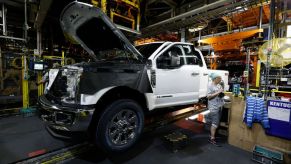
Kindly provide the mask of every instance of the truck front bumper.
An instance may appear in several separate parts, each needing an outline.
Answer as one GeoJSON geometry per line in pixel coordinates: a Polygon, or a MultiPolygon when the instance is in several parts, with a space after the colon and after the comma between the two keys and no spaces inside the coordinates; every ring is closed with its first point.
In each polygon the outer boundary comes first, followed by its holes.
{"type": "Polygon", "coordinates": [[[88,128],[90,123],[95,109],[91,107],[87,106],[77,106],[77,105],[73,107],[63,106],[58,105],[51,102],[44,96],[46,95],[43,95],[38,99],[40,114],[41,119],[46,122],[50,128],[58,130],[75,132],[86,131],[88,128]]]}

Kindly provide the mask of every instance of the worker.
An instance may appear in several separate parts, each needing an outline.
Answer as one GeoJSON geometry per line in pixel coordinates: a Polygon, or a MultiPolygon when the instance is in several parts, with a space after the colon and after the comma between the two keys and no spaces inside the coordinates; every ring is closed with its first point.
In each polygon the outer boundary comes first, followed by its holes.
{"type": "Polygon", "coordinates": [[[48,82],[48,72],[45,72],[44,75],[43,75],[41,80],[37,82],[36,81],[36,85],[44,84],[44,83],[48,82]]]}
{"type": "Polygon", "coordinates": [[[223,93],[223,89],[220,83],[222,79],[220,78],[222,77],[215,73],[213,73],[209,76],[212,80],[208,87],[208,96],[207,94],[208,102],[208,108],[210,111],[209,116],[211,123],[210,133],[210,137],[208,141],[212,144],[216,146],[221,146],[216,142],[215,137],[216,131],[219,125],[221,115],[222,107],[224,104],[223,98],[224,94],[223,93]]]}
{"type": "MultiPolygon", "coordinates": [[[[42,78],[39,82],[36,82],[36,85],[45,84],[45,85],[44,89],[45,87],[44,92],[45,94],[47,91],[47,87],[48,83],[47,83],[49,80],[49,71],[45,71],[47,72],[44,72],[44,74],[42,78]]],[[[58,68],[60,65],[58,63],[54,63],[52,67],[52,69],[58,68]]]]}

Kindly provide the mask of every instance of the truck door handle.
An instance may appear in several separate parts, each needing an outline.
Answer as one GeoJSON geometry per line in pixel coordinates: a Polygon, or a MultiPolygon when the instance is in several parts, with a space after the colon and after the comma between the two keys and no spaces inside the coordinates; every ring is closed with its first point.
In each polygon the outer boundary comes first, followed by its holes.
{"type": "Polygon", "coordinates": [[[201,73],[194,72],[190,75],[195,76],[200,74],[201,73]]]}
{"type": "Polygon", "coordinates": [[[204,76],[207,76],[209,74],[207,73],[203,73],[204,76]]]}

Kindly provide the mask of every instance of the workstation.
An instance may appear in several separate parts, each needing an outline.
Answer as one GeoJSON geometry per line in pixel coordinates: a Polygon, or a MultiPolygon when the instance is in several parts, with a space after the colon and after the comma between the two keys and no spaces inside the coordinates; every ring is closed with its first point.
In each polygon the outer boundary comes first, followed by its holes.
{"type": "Polygon", "coordinates": [[[235,160],[239,163],[291,163],[291,11],[291,3],[287,0],[218,0],[84,0],[80,1],[66,0],[1,0],[0,7],[0,163],[179,163],[228,163],[235,160]]]}

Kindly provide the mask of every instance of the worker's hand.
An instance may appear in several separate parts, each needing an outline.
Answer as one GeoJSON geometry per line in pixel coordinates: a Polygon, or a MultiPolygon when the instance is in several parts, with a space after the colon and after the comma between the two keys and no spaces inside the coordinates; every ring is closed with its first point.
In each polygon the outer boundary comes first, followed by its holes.
{"type": "Polygon", "coordinates": [[[224,90],[223,89],[219,89],[217,92],[217,95],[224,92],[224,90]]]}

